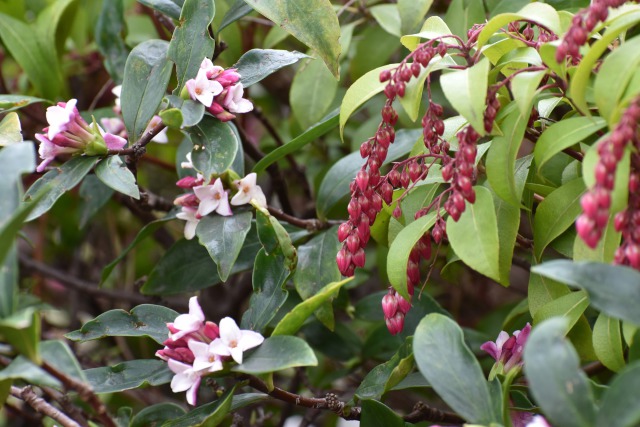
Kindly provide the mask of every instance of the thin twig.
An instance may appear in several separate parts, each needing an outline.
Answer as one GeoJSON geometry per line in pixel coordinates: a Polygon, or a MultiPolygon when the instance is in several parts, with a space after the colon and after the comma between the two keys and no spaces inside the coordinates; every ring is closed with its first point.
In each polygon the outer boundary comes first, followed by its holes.
{"type": "Polygon", "coordinates": [[[28,386],[21,389],[12,385],[10,391],[11,395],[23,401],[39,413],[49,417],[56,421],[63,427],[82,427],[78,423],[62,412],[57,408],[53,406],[40,397],[34,392],[32,387],[28,386]]]}
{"type": "Polygon", "coordinates": [[[272,216],[276,217],[276,218],[287,222],[292,225],[302,228],[312,232],[322,230],[329,228],[334,225],[338,225],[342,223],[342,221],[335,221],[331,220],[325,221],[315,218],[307,219],[301,219],[288,214],[279,209],[269,206],[268,209],[272,216]]]}
{"type": "Polygon", "coordinates": [[[465,420],[456,414],[447,412],[428,406],[422,402],[419,402],[415,404],[412,412],[403,417],[404,421],[412,423],[415,423],[423,421],[456,424],[461,424],[465,422],[465,420]]]}

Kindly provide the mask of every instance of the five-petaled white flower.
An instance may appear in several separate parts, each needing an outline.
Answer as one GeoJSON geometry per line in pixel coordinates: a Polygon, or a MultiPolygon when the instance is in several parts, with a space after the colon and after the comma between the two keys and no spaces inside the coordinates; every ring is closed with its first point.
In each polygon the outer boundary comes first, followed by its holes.
{"type": "Polygon", "coordinates": [[[75,113],[75,108],[77,103],[77,99],[70,99],[64,106],[58,105],[48,107],[46,113],[46,118],[49,124],[48,132],[47,135],[50,140],[54,138],[57,134],[66,130],[68,124],[74,119],[75,113]]]}
{"type": "Polygon", "coordinates": [[[223,366],[221,356],[212,351],[210,344],[198,341],[192,340],[188,344],[189,348],[192,352],[195,358],[193,364],[193,369],[202,372],[207,373],[219,371],[223,369],[223,366]]]}
{"type": "Polygon", "coordinates": [[[210,351],[221,356],[231,356],[235,362],[241,364],[243,359],[243,352],[259,345],[264,341],[264,337],[260,334],[254,331],[248,330],[240,330],[235,321],[229,317],[224,317],[219,324],[220,338],[215,339],[210,345],[210,351]]]}
{"type": "Polygon", "coordinates": [[[246,113],[253,110],[253,104],[248,100],[243,98],[243,86],[241,82],[229,87],[223,104],[226,109],[233,113],[246,113]]]}
{"type": "Polygon", "coordinates": [[[207,79],[207,70],[200,68],[195,79],[190,79],[185,84],[188,92],[192,99],[197,100],[207,107],[210,107],[213,102],[214,97],[220,94],[223,90],[222,86],[219,82],[207,79]]]}
{"type": "Polygon", "coordinates": [[[196,370],[193,366],[172,359],[168,359],[168,366],[175,374],[171,382],[171,388],[174,393],[180,392],[188,390],[186,397],[188,403],[194,407],[196,403],[197,393],[201,380],[201,373],[196,370]]]}
{"type": "Polygon", "coordinates": [[[260,186],[256,185],[257,173],[251,173],[239,181],[235,181],[238,191],[231,200],[231,204],[236,206],[250,203],[252,198],[258,206],[265,208],[267,207],[266,198],[260,186]]]}
{"type": "Polygon", "coordinates": [[[171,335],[171,339],[175,341],[190,333],[198,331],[204,324],[205,318],[204,314],[198,302],[197,297],[190,297],[189,304],[189,314],[182,314],[177,317],[172,324],[173,327],[180,331],[171,335]]]}
{"type": "Polygon", "coordinates": [[[225,216],[233,215],[229,205],[228,192],[224,190],[220,177],[211,185],[203,185],[194,187],[194,192],[200,201],[200,202],[197,212],[197,217],[202,217],[214,211],[219,214],[225,216]]]}

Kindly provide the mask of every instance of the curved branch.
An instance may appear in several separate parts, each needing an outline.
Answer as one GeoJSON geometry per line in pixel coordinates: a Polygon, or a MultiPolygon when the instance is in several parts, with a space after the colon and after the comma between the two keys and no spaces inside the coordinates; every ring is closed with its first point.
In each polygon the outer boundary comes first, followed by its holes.
{"type": "Polygon", "coordinates": [[[12,385],[10,391],[11,395],[23,401],[39,413],[49,417],[53,419],[64,427],[82,427],[78,423],[37,395],[30,386],[21,389],[12,385]]]}

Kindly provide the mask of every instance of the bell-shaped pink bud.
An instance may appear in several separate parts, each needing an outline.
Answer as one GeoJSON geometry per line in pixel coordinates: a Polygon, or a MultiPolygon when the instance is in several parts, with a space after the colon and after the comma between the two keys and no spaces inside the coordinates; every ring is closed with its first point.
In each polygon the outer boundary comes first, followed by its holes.
{"type": "Polygon", "coordinates": [[[369,175],[367,171],[365,170],[360,170],[356,175],[356,183],[362,192],[364,192],[367,187],[369,180],[369,175]]]}
{"type": "Polygon", "coordinates": [[[206,321],[205,323],[203,332],[205,336],[209,339],[213,341],[214,340],[220,336],[219,329],[218,325],[213,322],[209,321],[206,321]]]}
{"type": "Polygon", "coordinates": [[[347,222],[341,224],[338,229],[338,239],[341,243],[342,242],[350,235],[352,228],[351,224],[347,222]]]}
{"type": "Polygon", "coordinates": [[[396,293],[396,297],[398,304],[398,310],[404,314],[406,315],[408,313],[412,306],[410,301],[408,301],[403,297],[396,293]]]}
{"type": "Polygon", "coordinates": [[[348,276],[345,274],[352,262],[352,256],[350,252],[348,252],[346,247],[344,247],[337,253],[336,260],[337,264],[340,271],[343,275],[348,276]]]}
{"type": "Polygon", "coordinates": [[[364,267],[365,263],[365,258],[366,260],[364,249],[360,248],[352,255],[352,262],[356,267],[360,267],[360,268],[364,267]]]}
{"type": "Polygon", "coordinates": [[[395,293],[391,288],[389,292],[382,299],[382,307],[385,319],[392,318],[396,313],[398,309],[398,301],[395,295],[395,293]]]}
{"type": "Polygon", "coordinates": [[[389,331],[392,335],[396,335],[401,332],[404,326],[404,316],[401,312],[397,312],[392,318],[385,319],[386,325],[389,331]]]}

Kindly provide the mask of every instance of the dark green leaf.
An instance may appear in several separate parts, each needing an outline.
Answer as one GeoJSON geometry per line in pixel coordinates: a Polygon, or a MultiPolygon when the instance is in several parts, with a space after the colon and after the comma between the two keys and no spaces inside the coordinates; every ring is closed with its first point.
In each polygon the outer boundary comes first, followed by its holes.
{"type": "Polygon", "coordinates": [[[316,366],[318,362],[313,351],[305,341],[297,337],[291,336],[278,336],[267,338],[257,349],[248,354],[241,364],[233,368],[232,371],[256,375],[269,373],[293,367],[310,366],[316,366]]]}
{"type": "Polygon", "coordinates": [[[96,176],[105,184],[117,191],[136,199],[140,199],[140,194],[135,177],[120,158],[119,156],[110,156],[99,162],[95,169],[96,176]]]}
{"type": "Polygon", "coordinates": [[[611,317],[625,320],[640,326],[640,312],[637,308],[640,304],[640,273],[628,267],[610,265],[592,262],[572,262],[568,260],[555,260],[534,267],[531,271],[536,273],[571,286],[585,289],[588,293],[592,305],[611,317]]]}
{"type": "Polygon", "coordinates": [[[278,254],[284,256],[285,267],[292,272],[297,266],[297,252],[288,233],[278,220],[269,213],[265,208],[256,209],[256,219],[258,236],[263,247],[268,255],[278,254]]]}
{"type": "Polygon", "coordinates": [[[178,20],[180,17],[181,9],[184,3],[184,0],[137,0],[141,3],[156,10],[168,16],[173,19],[178,20]]]}
{"type": "MultiPolygon", "coordinates": [[[[271,74],[286,66],[291,65],[308,56],[308,55],[295,51],[278,50],[270,49],[251,49],[241,56],[237,63],[233,66],[241,76],[240,82],[246,87],[250,86],[262,80],[271,74]]],[[[246,6],[251,10],[251,6],[246,6]]],[[[240,0],[243,4],[244,0],[240,0]]]]}
{"type": "Polygon", "coordinates": [[[222,281],[226,281],[231,273],[234,264],[241,250],[248,232],[251,227],[252,213],[248,211],[235,214],[231,216],[225,216],[215,215],[202,218],[198,224],[196,231],[200,244],[206,248],[218,268],[218,275],[222,281]]]}
{"type": "Polygon", "coordinates": [[[39,312],[33,307],[29,307],[16,312],[7,317],[0,319],[0,336],[20,354],[37,364],[41,364],[40,343],[41,324],[39,312]]]}
{"type": "Polygon", "coordinates": [[[95,37],[97,46],[105,61],[105,67],[107,71],[116,85],[121,84],[123,79],[126,60],[129,52],[124,42],[123,35],[125,28],[123,0],[112,0],[103,2],[101,12],[95,30],[95,37]]]}
{"type": "Polygon", "coordinates": [[[210,116],[205,116],[200,123],[188,129],[194,147],[192,153],[192,160],[195,168],[207,178],[214,174],[219,175],[225,172],[231,165],[235,159],[239,144],[238,138],[229,124],[218,120],[210,116]]]}
{"type": "Polygon", "coordinates": [[[84,228],[85,226],[94,215],[99,212],[110,199],[114,192],[111,188],[102,183],[95,175],[88,175],[83,180],[79,190],[79,196],[83,199],[83,203],[80,209],[80,216],[79,227],[84,228]]]}
{"type": "Polygon", "coordinates": [[[201,406],[176,419],[164,423],[161,427],[214,427],[219,425],[223,420],[231,409],[233,394],[236,388],[234,387],[225,393],[217,400],[201,406]]]}
{"type": "Polygon", "coordinates": [[[47,212],[53,205],[65,192],[70,190],[75,187],[92,168],[98,159],[94,157],[74,157],[60,167],[48,172],[31,186],[24,197],[26,203],[34,203],[35,205],[26,220],[29,221],[38,217],[47,212]],[[35,202],[35,197],[45,185],[47,188],[46,194],[40,199],[35,202]]]}
{"type": "Polygon", "coordinates": [[[204,105],[200,102],[196,102],[190,99],[185,100],[175,95],[168,95],[167,98],[172,106],[176,108],[179,108],[182,114],[182,127],[190,127],[199,123],[202,119],[204,115],[205,109],[204,105]]]}
{"type": "Polygon", "coordinates": [[[640,422],[640,405],[637,405],[637,388],[640,381],[640,363],[637,362],[629,366],[615,377],[604,394],[596,420],[595,426],[622,427],[632,427],[637,426],[640,422]]]}
{"type": "Polygon", "coordinates": [[[81,329],[66,334],[65,337],[70,340],[82,342],[102,338],[108,336],[146,336],[150,337],[160,344],[166,340],[168,336],[168,330],[166,324],[174,321],[178,314],[174,310],[161,306],[148,304],[144,304],[131,309],[130,313],[120,309],[107,311],[94,319],[84,324],[81,329]]]}
{"type": "Polygon", "coordinates": [[[268,255],[263,247],[255,257],[255,261],[252,280],[253,286],[253,291],[249,303],[249,308],[244,314],[240,325],[244,328],[260,331],[264,329],[274,317],[287,299],[288,292],[284,285],[291,272],[285,265],[284,257],[278,252],[268,255]]]}
{"type": "Polygon", "coordinates": [[[369,427],[401,427],[405,426],[404,421],[392,410],[382,403],[375,400],[365,400],[362,402],[361,425],[369,427]]]}
{"type": "Polygon", "coordinates": [[[246,0],[247,3],[260,13],[281,27],[318,53],[334,76],[339,78],[339,68],[338,59],[341,52],[339,40],[340,34],[340,26],[335,12],[329,0],[309,0],[302,2],[292,2],[285,0],[272,0],[268,2],[264,2],[257,0],[246,0]]]}
{"type": "Polygon", "coordinates": [[[355,392],[356,397],[362,400],[367,399],[373,399],[380,400],[383,394],[395,386],[407,375],[409,370],[413,369],[412,338],[407,338],[404,343],[398,350],[390,360],[373,368],[365,377],[360,384],[355,392]]]}
{"type": "Polygon", "coordinates": [[[181,407],[172,403],[160,403],[142,409],[131,421],[128,427],[156,427],[162,425],[162,422],[178,418],[185,415],[185,410],[181,407]]]}
{"type": "Polygon", "coordinates": [[[565,340],[564,336],[567,330],[567,324],[566,319],[552,318],[536,326],[533,330],[524,349],[525,371],[532,394],[548,419],[552,424],[565,427],[585,427],[594,426],[595,410],[592,393],[586,375],[580,368],[578,355],[572,346],[565,340]]]}
{"type": "Polygon", "coordinates": [[[7,113],[25,107],[34,103],[47,102],[45,99],[30,96],[9,94],[0,94],[0,113],[7,113]]]}
{"type": "Polygon", "coordinates": [[[169,369],[166,362],[162,360],[152,359],[141,359],[124,362],[110,367],[103,367],[84,370],[88,382],[96,393],[112,393],[140,387],[146,385],[155,386],[165,384],[170,382],[173,376],[173,372],[169,369]]]}
{"type": "Polygon", "coordinates": [[[229,8],[223,18],[218,28],[218,32],[221,32],[224,28],[240,19],[253,11],[253,8],[249,5],[243,0],[235,0],[233,4],[229,8]]]}
{"type": "Polygon", "coordinates": [[[148,40],[136,46],[130,54],[126,62],[122,87],[121,105],[123,118],[130,140],[136,141],[141,135],[156,112],[162,101],[171,75],[172,67],[167,57],[168,43],[162,40],[148,40]]]}
{"type": "Polygon", "coordinates": [[[332,105],[338,89],[338,82],[320,60],[308,59],[298,68],[289,92],[289,101],[293,114],[302,128],[307,128],[323,118],[332,105]]]}
{"type": "Polygon", "coordinates": [[[173,94],[179,94],[187,80],[195,77],[204,58],[210,58],[214,51],[214,41],[209,34],[209,27],[215,15],[215,4],[213,0],[186,0],[182,8],[178,25],[174,31],[167,54],[169,58],[176,64],[177,76],[177,85],[173,94]]]}
{"type": "MultiPolygon", "coordinates": [[[[489,390],[489,386],[478,362],[469,348],[465,344],[462,330],[452,319],[440,314],[430,314],[421,321],[416,330],[413,343],[414,356],[420,371],[438,394],[450,407],[470,423],[487,425],[492,422],[499,422],[501,415],[497,413],[489,390]]],[[[498,402],[501,396],[493,396],[498,402]]]]}

